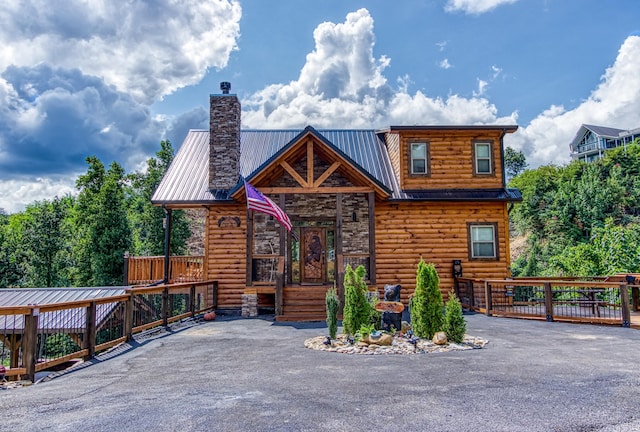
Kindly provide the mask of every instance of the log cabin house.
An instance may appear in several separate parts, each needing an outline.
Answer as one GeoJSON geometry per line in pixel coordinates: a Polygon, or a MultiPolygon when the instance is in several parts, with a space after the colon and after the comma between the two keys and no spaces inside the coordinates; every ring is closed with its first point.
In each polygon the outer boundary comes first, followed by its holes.
{"type": "Polygon", "coordinates": [[[437,266],[445,299],[454,284],[452,269],[456,259],[465,277],[504,278],[509,276],[508,212],[511,204],[522,199],[520,191],[506,188],[503,161],[503,137],[518,130],[515,125],[433,126],[393,126],[380,130],[318,129],[309,126],[301,130],[241,130],[241,104],[228,83],[221,83],[222,94],[210,95],[210,130],[190,130],[151,200],[154,204],[164,206],[169,216],[173,208],[206,208],[204,279],[218,281],[218,308],[242,308],[244,317],[257,314],[257,306],[274,306],[278,320],[324,320],[324,299],[327,289],[336,283],[340,293],[344,267],[365,265],[370,288],[382,290],[385,284],[402,284],[402,300],[406,304],[415,287],[416,265],[421,257],[437,266]],[[247,209],[243,178],[279,205],[292,220],[294,237],[271,217],[247,209]]]}

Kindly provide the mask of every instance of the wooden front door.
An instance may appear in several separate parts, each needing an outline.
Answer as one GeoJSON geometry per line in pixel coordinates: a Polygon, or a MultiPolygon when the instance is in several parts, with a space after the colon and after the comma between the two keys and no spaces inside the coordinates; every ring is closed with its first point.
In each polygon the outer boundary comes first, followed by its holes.
{"type": "Polygon", "coordinates": [[[301,283],[322,283],[326,282],[327,273],[326,268],[326,229],[319,227],[305,227],[301,229],[301,271],[301,283]]]}

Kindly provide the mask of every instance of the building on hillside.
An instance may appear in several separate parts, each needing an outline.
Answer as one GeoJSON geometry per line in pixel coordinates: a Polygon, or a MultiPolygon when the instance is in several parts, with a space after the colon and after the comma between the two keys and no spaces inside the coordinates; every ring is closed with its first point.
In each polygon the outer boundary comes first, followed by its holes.
{"type": "Polygon", "coordinates": [[[310,126],[295,130],[241,130],[239,98],[228,92],[229,83],[222,83],[223,94],[210,95],[210,130],[190,130],[151,200],[169,210],[194,207],[207,209],[203,278],[218,281],[218,306],[224,308],[255,308],[255,303],[274,306],[279,319],[325,319],[325,291],[336,284],[340,290],[346,265],[366,267],[368,284],[382,291],[384,284],[401,284],[404,304],[415,289],[416,266],[421,257],[437,266],[445,299],[453,286],[452,262],[459,259],[464,277],[501,278],[509,276],[508,216],[511,204],[523,198],[518,190],[506,188],[503,161],[503,137],[518,130],[515,125],[435,126],[392,126],[381,130],[317,129],[310,126]],[[247,209],[243,178],[287,212],[293,226],[291,234],[269,216],[247,209]]]}
{"type": "Polygon", "coordinates": [[[640,138],[640,128],[629,130],[583,124],[570,144],[571,156],[573,160],[581,160],[588,162],[601,159],[606,151],[615,148],[627,145],[640,138]]]}

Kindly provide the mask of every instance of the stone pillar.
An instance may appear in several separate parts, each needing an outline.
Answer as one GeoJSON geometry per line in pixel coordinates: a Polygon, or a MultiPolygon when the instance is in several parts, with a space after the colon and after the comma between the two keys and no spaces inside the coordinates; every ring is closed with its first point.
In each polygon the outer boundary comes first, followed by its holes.
{"type": "Polygon", "coordinates": [[[256,290],[246,290],[242,297],[242,311],[241,313],[242,317],[254,317],[258,316],[258,296],[256,290]]]}

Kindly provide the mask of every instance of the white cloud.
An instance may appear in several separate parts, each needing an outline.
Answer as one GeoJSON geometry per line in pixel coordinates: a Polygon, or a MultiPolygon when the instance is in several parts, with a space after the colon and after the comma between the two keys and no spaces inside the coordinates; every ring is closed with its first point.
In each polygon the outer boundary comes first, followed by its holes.
{"type": "Polygon", "coordinates": [[[373,55],[374,38],[373,20],[365,8],[347,15],[345,22],[340,24],[322,23],[314,33],[316,45],[314,51],[307,56],[307,61],[297,79],[287,84],[273,84],[256,93],[243,102],[243,126],[250,128],[295,128],[310,125],[320,128],[326,127],[377,128],[389,125],[442,124],[515,123],[515,114],[499,119],[496,107],[484,98],[475,97],[468,99],[454,94],[446,98],[431,98],[419,91],[414,94],[408,93],[408,83],[412,82],[408,74],[398,80],[399,89],[391,89],[383,73],[390,60],[383,56],[376,60],[373,55]]]}
{"type": "Polygon", "coordinates": [[[640,127],[640,76],[636,59],[640,58],[640,36],[630,36],[624,42],[613,65],[606,70],[600,83],[587,99],[574,109],[567,111],[563,106],[552,106],[537,117],[527,126],[522,128],[509,140],[509,144],[524,151],[531,166],[535,166],[552,163],[563,164],[570,161],[569,144],[582,124],[590,124],[629,129],[640,127]]]}
{"type": "Polygon", "coordinates": [[[448,69],[452,67],[452,66],[447,58],[445,58],[445,59],[439,62],[438,65],[440,68],[444,69],[448,69]]]}
{"type": "Polygon", "coordinates": [[[26,0],[19,2],[4,1],[0,3],[0,72],[10,65],[32,67],[42,63],[70,69],[80,69],[84,74],[102,77],[107,84],[113,85],[120,91],[129,93],[139,102],[150,103],[177,89],[200,81],[209,67],[224,68],[239,36],[241,9],[238,1],[214,0],[210,1],[186,0],[178,2],[170,0],[132,1],[125,4],[108,0],[67,0],[52,7],[49,0],[26,0]]]}
{"type": "Polygon", "coordinates": [[[519,0],[449,0],[445,6],[445,11],[450,12],[456,12],[461,11],[467,14],[474,14],[476,15],[485,13],[505,4],[513,4],[519,0]]]}
{"type": "Polygon", "coordinates": [[[473,92],[473,96],[476,97],[484,95],[487,87],[488,86],[488,82],[479,78],[477,79],[478,85],[478,90],[473,92]]]}
{"type": "Polygon", "coordinates": [[[23,210],[27,205],[31,204],[35,201],[50,200],[56,196],[62,197],[68,194],[73,195],[77,193],[75,186],[75,177],[68,177],[59,179],[43,178],[29,178],[6,180],[0,180],[0,208],[4,209],[7,213],[15,213],[23,210]]]}

